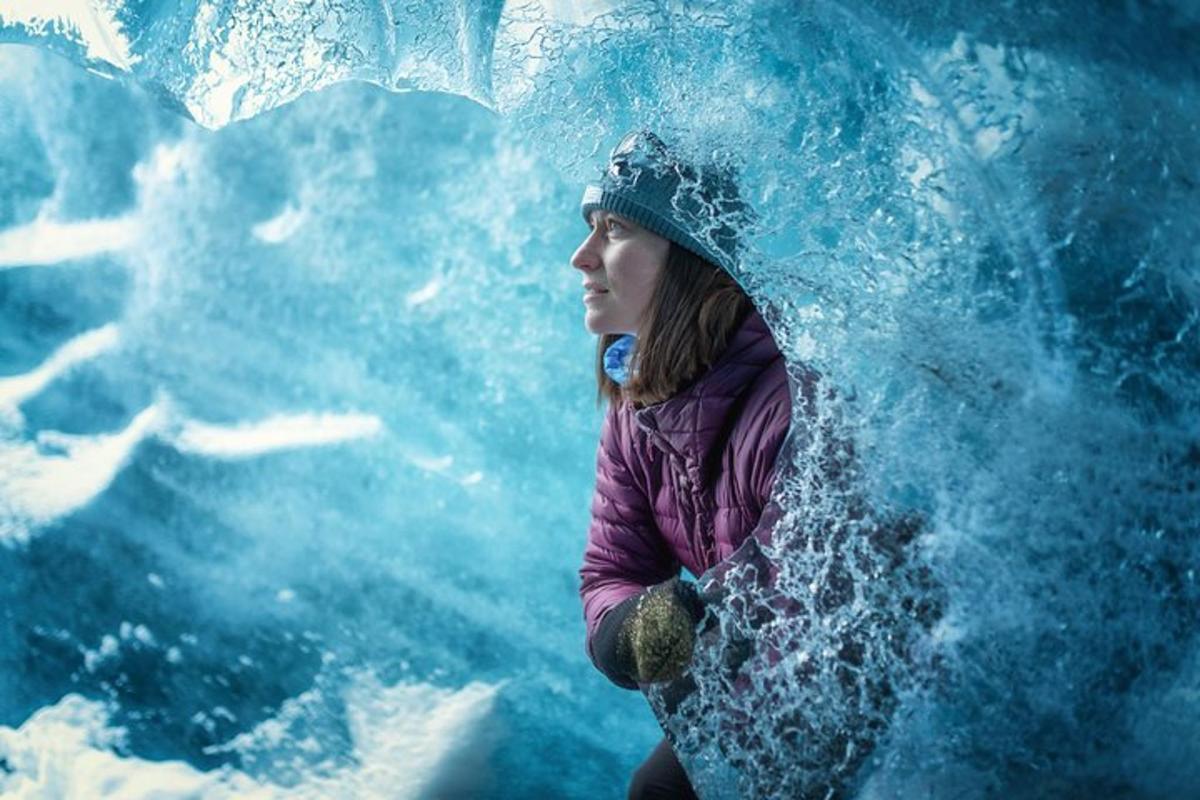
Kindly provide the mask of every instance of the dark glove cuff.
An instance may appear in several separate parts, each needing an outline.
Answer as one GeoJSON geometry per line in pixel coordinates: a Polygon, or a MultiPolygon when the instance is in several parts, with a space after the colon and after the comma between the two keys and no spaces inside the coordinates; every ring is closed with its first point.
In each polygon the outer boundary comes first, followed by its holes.
{"type": "Polygon", "coordinates": [[[620,637],[622,628],[626,620],[635,609],[643,593],[639,592],[623,601],[605,614],[592,637],[590,654],[594,665],[616,685],[629,689],[637,689],[639,685],[632,679],[633,666],[626,648],[620,646],[620,637]]]}

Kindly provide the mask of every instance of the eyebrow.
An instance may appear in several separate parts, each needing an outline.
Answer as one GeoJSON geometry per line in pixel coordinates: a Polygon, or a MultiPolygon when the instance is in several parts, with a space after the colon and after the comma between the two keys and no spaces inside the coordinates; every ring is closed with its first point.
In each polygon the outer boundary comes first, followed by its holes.
{"type": "Polygon", "coordinates": [[[590,213],[587,221],[590,227],[594,227],[598,219],[605,217],[610,217],[615,218],[628,225],[633,225],[632,221],[622,215],[603,209],[593,209],[590,213]]]}

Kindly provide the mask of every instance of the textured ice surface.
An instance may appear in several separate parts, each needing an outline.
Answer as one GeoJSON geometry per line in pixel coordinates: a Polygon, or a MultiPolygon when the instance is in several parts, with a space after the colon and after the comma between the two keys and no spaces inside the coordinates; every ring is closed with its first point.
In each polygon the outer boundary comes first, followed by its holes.
{"type": "Polygon", "coordinates": [[[367,3],[362,0],[321,0],[301,3],[293,2],[123,2],[119,0],[13,0],[0,11],[0,41],[35,42],[105,74],[128,74],[206,127],[217,127],[267,111],[303,94],[340,81],[361,80],[398,90],[436,90],[456,93],[486,103],[490,98],[490,61],[493,37],[502,4],[501,0],[367,3]]]}
{"type": "MultiPolygon", "coordinates": [[[[54,705],[38,710],[17,730],[0,726],[0,758],[6,766],[0,777],[0,791],[12,798],[165,797],[245,798],[412,798],[459,793],[463,784],[452,772],[480,719],[489,713],[497,687],[473,683],[456,692],[423,685],[382,686],[373,675],[359,675],[346,693],[347,717],[356,761],[345,764],[325,764],[302,781],[288,786],[259,782],[240,771],[228,769],[202,771],[182,761],[144,761],[121,753],[125,748],[126,730],[112,727],[105,705],[71,693],[54,705]]],[[[327,701],[317,688],[283,704],[279,717],[269,719],[215,751],[239,754],[247,759],[263,749],[276,753],[289,745],[320,752],[321,743],[308,728],[304,739],[296,733],[312,710],[327,701]]]]}
{"type": "MultiPolygon", "coordinates": [[[[641,697],[609,687],[584,657],[576,585],[599,416],[590,408],[592,357],[567,259],[580,234],[578,191],[625,129],[644,123],[689,154],[735,168],[757,213],[739,277],[764,309],[796,375],[802,363],[822,374],[819,393],[795,396],[798,433],[786,450],[773,506],[747,548],[703,582],[718,598],[689,680],[647,695],[704,797],[1183,797],[1196,785],[1200,435],[1198,15],[1187,3],[926,4],[814,2],[557,4],[200,3],[0,4],[0,41],[39,44],[117,82],[27,48],[0,48],[0,538],[0,721],[10,753],[55,752],[38,731],[65,724],[99,766],[78,778],[80,797],[100,793],[104,774],[217,793],[228,778],[276,793],[360,773],[437,797],[416,764],[447,763],[462,797],[617,796],[659,732],[641,697]],[[362,731],[362,690],[388,708],[397,687],[419,686],[453,706],[485,683],[479,713],[445,718],[465,748],[430,756],[419,735],[376,746],[362,731]]],[[[49,789],[7,755],[0,778],[49,789]]]]}

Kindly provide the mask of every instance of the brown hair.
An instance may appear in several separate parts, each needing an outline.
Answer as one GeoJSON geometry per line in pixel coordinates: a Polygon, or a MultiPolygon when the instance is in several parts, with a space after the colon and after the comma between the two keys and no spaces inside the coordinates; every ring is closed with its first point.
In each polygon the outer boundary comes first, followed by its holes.
{"type": "Polygon", "coordinates": [[[666,400],[685,388],[711,366],[723,352],[731,335],[753,306],[751,300],[726,271],[671,241],[666,263],[644,313],[632,358],[636,359],[637,370],[622,387],[604,372],[603,356],[607,348],[619,338],[620,334],[605,334],[599,337],[597,348],[597,406],[607,399],[614,404],[624,398],[641,407],[666,400]]]}

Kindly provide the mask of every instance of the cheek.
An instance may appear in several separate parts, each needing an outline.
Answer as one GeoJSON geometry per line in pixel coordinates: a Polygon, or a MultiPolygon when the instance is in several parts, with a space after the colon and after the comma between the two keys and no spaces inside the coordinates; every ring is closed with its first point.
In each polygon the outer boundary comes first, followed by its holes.
{"type": "Polygon", "coordinates": [[[638,300],[643,303],[648,302],[655,288],[657,280],[657,273],[649,269],[646,274],[640,276],[640,280],[637,293],[638,300]]]}
{"type": "Polygon", "coordinates": [[[614,283],[620,283],[624,289],[624,294],[631,298],[647,299],[655,288],[666,257],[665,250],[661,253],[659,248],[644,245],[630,248],[621,261],[619,270],[611,270],[614,283]]]}
{"type": "Polygon", "coordinates": [[[643,263],[638,276],[640,293],[647,299],[655,290],[663,270],[663,266],[662,262],[656,259],[649,259],[643,263]]]}

